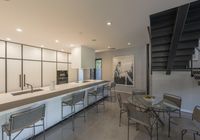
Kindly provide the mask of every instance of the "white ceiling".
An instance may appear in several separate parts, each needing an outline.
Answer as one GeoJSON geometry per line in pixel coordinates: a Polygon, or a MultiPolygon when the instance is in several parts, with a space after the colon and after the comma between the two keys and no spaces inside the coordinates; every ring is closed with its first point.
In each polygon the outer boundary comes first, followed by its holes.
{"type": "Polygon", "coordinates": [[[84,45],[91,47],[97,50],[106,49],[108,45],[117,48],[126,48],[128,42],[132,42],[132,47],[143,46],[148,42],[148,36],[147,27],[149,24],[149,15],[161,11],[192,1],[190,0],[8,0],[0,0],[0,39],[10,38],[14,41],[37,46],[44,45],[49,48],[59,49],[68,49],[70,43],[84,45]],[[108,27],[105,23],[109,21],[112,21],[112,26],[108,27]],[[16,28],[22,28],[23,32],[20,33],[15,31],[16,28]],[[55,43],[56,38],[60,43],[55,43]],[[96,42],[90,41],[96,38],[96,42]]]}

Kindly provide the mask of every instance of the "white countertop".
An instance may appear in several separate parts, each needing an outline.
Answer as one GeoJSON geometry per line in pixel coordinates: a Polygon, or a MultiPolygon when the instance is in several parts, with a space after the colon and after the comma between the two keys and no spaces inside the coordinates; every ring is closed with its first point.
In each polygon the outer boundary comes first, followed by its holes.
{"type": "MultiPolygon", "coordinates": [[[[55,86],[55,90],[50,90],[50,88],[48,87],[39,88],[39,89],[43,89],[42,91],[34,92],[35,93],[30,93],[19,95],[17,95],[13,96],[12,93],[17,93],[15,92],[4,93],[0,94],[0,112],[3,111],[14,108],[24,105],[29,104],[40,101],[58,96],[60,96],[71,92],[80,90],[91,86],[100,84],[107,83],[107,81],[99,80],[86,80],[89,82],[82,83],[78,83],[74,82],[55,86]]],[[[19,92],[21,92],[20,90],[19,92]]]]}

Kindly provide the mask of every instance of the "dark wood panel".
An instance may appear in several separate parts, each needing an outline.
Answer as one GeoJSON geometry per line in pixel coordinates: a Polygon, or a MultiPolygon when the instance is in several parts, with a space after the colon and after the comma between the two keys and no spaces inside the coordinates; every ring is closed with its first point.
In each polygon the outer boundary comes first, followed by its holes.
{"type": "Polygon", "coordinates": [[[152,39],[152,46],[156,46],[160,45],[169,44],[171,40],[171,37],[169,36],[165,36],[167,37],[156,38],[152,39]]]}
{"type": "Polygon", "coordinates": [[[165,36],[171,36],[171,35],[173,31],[173,27],[165,27],[167,28],[163,28],[156,30],[155,30],[151,32],[152,38],[160,37],[165,36]]]}

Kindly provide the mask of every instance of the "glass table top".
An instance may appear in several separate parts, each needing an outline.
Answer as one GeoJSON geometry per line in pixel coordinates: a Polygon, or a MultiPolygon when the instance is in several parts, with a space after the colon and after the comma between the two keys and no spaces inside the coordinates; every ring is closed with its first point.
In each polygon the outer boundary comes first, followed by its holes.
{"type": "Polygon", "coordinates": [[[151,98],[147,98],[147,95],[133,95],[128,98],[128,103],[130,103],[134,104],[134,105],[145,109],[152,110],[160,112],[172,112],[177,110],[178,109],[176,105],[172,102],[168,100],[157,97],[151,98]]]}

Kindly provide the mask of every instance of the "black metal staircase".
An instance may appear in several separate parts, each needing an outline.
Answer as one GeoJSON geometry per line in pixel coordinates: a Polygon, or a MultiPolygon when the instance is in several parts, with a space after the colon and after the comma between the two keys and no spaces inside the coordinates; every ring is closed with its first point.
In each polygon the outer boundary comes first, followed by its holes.
{"type": "MultiPolygon", "coordinates": [[[[198,45],[199,40],[200,36],[200,1],[196,1],[182,6],[158,13],[150,16],[150,28],[151,50],[151,67],[152,71],[166,71],[167,74],[174,70],[185,70],[190,68],[190,62],[195,49],[198,45]]],[[[199,78],[200,80],[200,73],[199,78]]]]}

